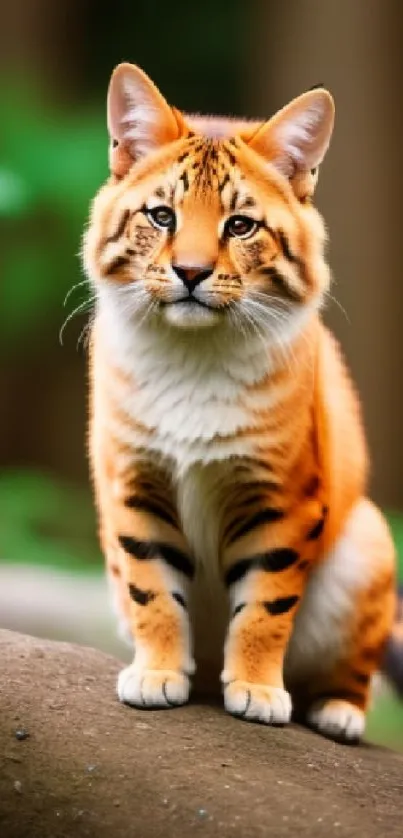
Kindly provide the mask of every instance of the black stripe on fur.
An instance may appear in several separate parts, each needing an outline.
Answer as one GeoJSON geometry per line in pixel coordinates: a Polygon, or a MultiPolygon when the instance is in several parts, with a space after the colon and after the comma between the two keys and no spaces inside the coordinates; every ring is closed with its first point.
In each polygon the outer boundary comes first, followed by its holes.
{"type": "Polygon", "coordinates": [[[172,567],[191,579],[193,578],[195,571],[193,564],[187,555],[177,548],[166,543],[154,542],[146,542],[140,541],[131,536],[121,535],[118,538],[120,544],[124,551],[140,561],[147,560],[162,559],[172,567]]]}
{"type": "Polygon", "coordinates": [[[298,552],[289,548],[278,548],[266,553],[258,554],[249,558],[242,559],[229,568],[225,575],[225,584],[229,586],[240,580],[247,573],[252,570],[261,570],[274,573],[283,571],[295,564],[299,558],[298,552]]]}

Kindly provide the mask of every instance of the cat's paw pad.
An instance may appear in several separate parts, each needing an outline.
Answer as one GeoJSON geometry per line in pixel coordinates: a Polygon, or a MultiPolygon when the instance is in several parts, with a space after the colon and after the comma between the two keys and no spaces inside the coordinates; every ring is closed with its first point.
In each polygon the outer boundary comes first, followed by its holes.
{"type": "Polygon", "coordinates": [[[281,688],[254,684],[239,680],[235,680],[226,685],[224,692],[225,709],[233,715],[250,721],[273,725],[281,725],[286,724],[290,721],[292,709],[290,694],[281,688]]]}
{"type": "Polygon", "coordinates": [[[139,671],[133,664],[121,671],[118,677],[117,690],[120,701],[141,708],[150,708],[161,709],[173,707],[185,704],[189,700],[190,686],[188,675],[172,670],[147,670],[139,671]]]}
{"type": "Polygon", "coordinates": [[[335,740],[340,741],[353,743],[360,740],[365,730],[365,715],[363,711],[346,701],[336,699],[320,700],[311,706],[307,716],[307,720],[310,725],[323,735],[335,740]]]}

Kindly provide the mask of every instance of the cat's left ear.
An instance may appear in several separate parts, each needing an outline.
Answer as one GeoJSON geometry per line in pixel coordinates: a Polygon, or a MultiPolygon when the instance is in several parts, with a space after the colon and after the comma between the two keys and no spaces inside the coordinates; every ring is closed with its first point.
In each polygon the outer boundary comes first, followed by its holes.
{"type": "Polygon", "coordinates": [[[110,139],[110,152],[109,156],[111,172],[118,177],[124,176],[135,162],[166,143],[173,142],[181,136],[184,131],[184,122],[179,111],[170,107],[158,89],[147,75],[137,66],[127,63],[117,65],[112,75],[108,91],[107,108],[107,116],[110,139]]]}
{"type": "Polygon", "coordinates": [[[302,200],[312,195],[316,184],[318,167],[322,161],[329,145],[334,125],[334,103],[331,95],[327,90],[320,88],[304,93],[274,115],[268,122],[264,123],[248,141],[248,145],[264,157],[284,175],[288,178],[298,198],[302,200]]]}

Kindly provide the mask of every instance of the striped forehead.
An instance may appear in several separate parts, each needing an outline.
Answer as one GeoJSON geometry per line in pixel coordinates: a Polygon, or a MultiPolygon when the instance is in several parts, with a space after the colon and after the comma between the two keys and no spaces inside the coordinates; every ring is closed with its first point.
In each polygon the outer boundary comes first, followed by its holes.
{"type": "Polygon", "coordinates": [[[218,201],[224,211],[240,210],[255,206],[255,202],[248,191],[243,177],[238,167],[233,140],[224,140],[197,137],[187,142],[187,146],[178,157],[167,182],[156,189],[155,194],[158,198],[180,205],[188,200],[198,200],[209,203],[218,201]]]}

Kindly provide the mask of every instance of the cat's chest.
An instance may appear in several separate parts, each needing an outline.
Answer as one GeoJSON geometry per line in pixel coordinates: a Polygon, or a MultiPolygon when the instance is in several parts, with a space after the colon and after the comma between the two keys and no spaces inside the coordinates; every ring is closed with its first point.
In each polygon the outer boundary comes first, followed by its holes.
{"type": "Polygon", "coordinates": [[[241,441],[242,432],[254,419],[242,398],[242,387],[233,383],[229,384],[225,377],[213,376],[199,376],[197,380],[184,374],[180,379],[169,383],[152,377],[137,390],[134,409],[137,416],[148,431],[148,446],[173,459],[177,464],[178,472],[182,473],[195,463],[209,463],[215,460],[222,460],[235,455],[242,456],[251,452],[247,440],[241,441]]]}
{"type": "Polygon", "coordinates": [[[206,340],[205,345],[189,346],[178,341],[167,345],[137,344],[133,353],[126,363],[130,384],[125,388],[123,409],[145,430],[144,443],[147,448],[165,456],[175,463],[178,476],[185,474],[195,464],[207,465],[214,462],[223,462],[232,457],[252,456],[256,443],[252,431],[258,424],[262,409],[267,410],[273,402],[273,393],[267,388],[256,386],[267,374],[268,363],[267,356],[251,352],[243,357],[238,352],[221,352],[206,340]]]}

